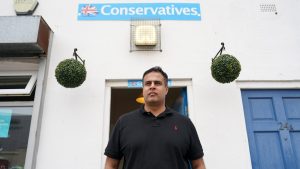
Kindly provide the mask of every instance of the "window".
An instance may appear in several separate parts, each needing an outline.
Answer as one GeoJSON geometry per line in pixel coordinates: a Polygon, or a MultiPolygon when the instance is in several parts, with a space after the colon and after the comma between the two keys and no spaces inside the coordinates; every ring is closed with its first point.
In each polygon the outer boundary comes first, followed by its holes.
{"type": "Polygon", "coordinates": [[[23,168],[25,164],[26,155],[27,151],[29,134],[30,130],[31,120],[33,108],[33,102],[28,102],[26,103],[21,103],[7,104],[7,102],[5,107],[4,104],[0,104],[0,160],[1,158],[0,165],[1,167],[6,169],[11,168],[23,168]]]}
{"type": "Polygon", "coordinates": [[[27,165],[31,163],[32,155],[28,155],[32,150],[34,141],[30,141],[31,136],[32,138],[32,133],[35,133],[36,127],[36,122],[34,117],[38,116],[34,112],[34,100],[36,92],[37,76],[37,71],[4,71],[0,73],[0,169],[24,169],[27,162],[27,165]]]}

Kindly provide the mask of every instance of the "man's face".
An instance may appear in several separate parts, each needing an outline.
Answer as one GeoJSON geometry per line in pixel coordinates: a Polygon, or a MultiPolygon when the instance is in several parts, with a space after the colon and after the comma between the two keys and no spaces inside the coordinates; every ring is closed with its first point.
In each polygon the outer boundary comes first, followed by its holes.
{"type": "Polygon", "coordinates": [[[146,74],[143,80],[143,93],[144,99],[146,104],[156,105],[157,104],[161,104],[165,102],[165,96],[167,95],[168,89],[167,84],[166,86],[164,78],[161,73],[155,72],[151,72],[147,74],[146,74]]]}

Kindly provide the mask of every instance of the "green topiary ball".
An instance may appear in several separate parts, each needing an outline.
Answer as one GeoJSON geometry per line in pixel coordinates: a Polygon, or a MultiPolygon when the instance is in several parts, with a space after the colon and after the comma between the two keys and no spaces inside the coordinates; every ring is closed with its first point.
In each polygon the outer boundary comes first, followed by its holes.
{"type": "Polygon", "coordinates": [[[87,72],[86,71],[85,66],[80,62],[74,59],[66,59],[62,61],[61,61],[56,68],[55,72],[55,76],[58,82],[58,83],[67,88],[74,88],[79,86],[85,81],[87,72]]]}
{"type": "Polygon", "coordinates": [[[241,70],[241,66],[238,60],[233,56],[227,54],[223,54],[212,60],[211,71],[211,73],[214,79],[219,82],[222,83],[229,83],[235,80],[239,75],[241,70]]]}

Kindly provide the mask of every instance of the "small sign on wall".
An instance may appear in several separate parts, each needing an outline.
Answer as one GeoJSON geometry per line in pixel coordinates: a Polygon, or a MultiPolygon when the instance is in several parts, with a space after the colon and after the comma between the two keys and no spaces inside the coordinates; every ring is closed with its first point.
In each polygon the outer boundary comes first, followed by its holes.
{"type": "MultiPolygon", "coordinates": [[[[143,87],[143,83],[142,80],[128,80],[128,88],[142,88],[143,87]]],[[[168,80],[168,87],[172,86],[172,80],[168,80]]]]}
{"type": "Polygon", "coordinates": [[[11,122],[12,110],[6,109],[0,109],[0,138],[7,138],[9,137],[8,132],[9,134],[10,122],[11,122]]]}
{"type": "Polygon", "coordinates": [[[128,80],[128,87],[131,88],[139,88],[143,87],[142,80],[128,80]]]}

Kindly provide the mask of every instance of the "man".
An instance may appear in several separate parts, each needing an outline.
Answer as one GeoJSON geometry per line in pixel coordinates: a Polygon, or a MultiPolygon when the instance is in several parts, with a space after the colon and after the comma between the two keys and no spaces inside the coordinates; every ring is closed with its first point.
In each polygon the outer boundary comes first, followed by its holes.
{"type": "Polygon", "coordinates": [[[121,158],[124,157],[124,169],[189,169],[189,160],[193,169],[205,169],[203,158],[203,151],[195,128],[191,121],[186,117],[172,110],[165,106],[165,98],[168,92],[168,75],[159,67],[152,67],[143,74],[143,95],[145,102],[144,106],[139,109],[123,115],[119,119],[112,133],[111,137],[104,153],[107,157],[105,165],[105,169],[117,169],[121,158]]]}

